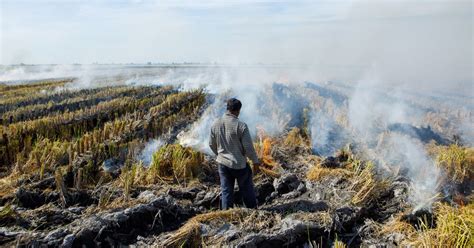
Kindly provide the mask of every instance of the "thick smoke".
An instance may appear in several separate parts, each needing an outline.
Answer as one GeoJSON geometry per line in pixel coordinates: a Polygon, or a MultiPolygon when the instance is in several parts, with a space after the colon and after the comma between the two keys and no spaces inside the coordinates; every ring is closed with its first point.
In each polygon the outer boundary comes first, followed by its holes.
{"type": "Polygon", "coordinates": [[[326,113],[320,110],[312,111],[310,118],[310,123],[309,121],[310,128],[312,148],[314,152],[322,156],[331,156],[338,150],[345,146],[349,142],[350,142],[347,138],[346,130],[337,123],[326,113]]]}
{"type": "Polygon", "coordinates": [[[377,149],[377,155],[379,160],[387,163],[390,168],[394,169],[396,168],[402,170],[401,173],[405,173],[411,180],[411,186],[409,194],[411,203],[414,203],[414,211],[421,208],[429,208],[437,197],[437,193],[439,190],[439,184],[442,177],[441,172],[432,159],[427,154],[422,143],[418,140],[396,133],[389,133],[384,139],[377,149]]]}
{"type": "Polygon", "coordinates": [[[354,131],[359,142],[365,145],[369,149],[374,149],[376,146],[376,151],[370,153],[373,159],[386,166],[393,173],[399,173],[395,168],[401,169],[401,172],[410,178],[412,185],[410,193],[410,197],[414,205],[418,207],[425,206],[430,206],[430,201],[435,197],[437,190],[437,183],[440,179],[441,175],[431,158],[427,154],[423,144],[417,139],[412,138],[405,134],[387,132],[389,125],[398,124],[415,125],[419,123],[423,115],[419,110],[414,108],[409,105],[398,96],[400,93],[395,89],[391,88],[389,91],[380,89],[380,85],[384,84],[377,79],[376,72],[372,71],[365,79],[358,84],[350,97],[348,115],[350,124],[354,131]]]}
{"type": "MultiPolygon", "coordinates": [[[[190,146],[207,153],[211,154],[208,144],[208,140],[210,131],[210,127],[216,119],[223,115],[225,111],[225,104],[227,99],[234,96],[243,102],[240,119],[247,123],[253,137],[257,134],[257,129],[263,129],[267,134],[274,135],[281,133],[286,127],[291,118],[289,113],[296,112],[302,106],[291,106],[290,102],[284,97],[274,98],[272,85],[278,78],[278,73],[270,77],[267,69],[247,68],[243,68],[239,70],[235,68],[224,68],[222,69],[215,69],[205,75],[197,72],[195,76],[188,74],[187,80],[182,81],[181,85],[184,89],[193,88],[197,86],[203,87],[213,96],[209,108],[205,110],[202,117],[187,131],[182,133],[178,136],[179,142],[183,145],[190,146]],[[282,109],[281,102],[287,102],[290,104],[283,104],[287,109],[282,109]]],[[[171,79],[169,73],[163,77],[168,82],[172,82],[176,79],[171,79]]]]}
{"type": "Polygon", "coordinates": [[[197,122],[193,123],[190,130],[181,132],[178,136],[179,143],[184,146],[192,147],[200,151],[211,155],[213,154],[209,146],[209,140],[210,128],[216,119],[223,115],[224,109],[225,98],[220,95],[216,98],[218,99],[213,99],[213,101],[203,114],[203,115],[197,122]]]}

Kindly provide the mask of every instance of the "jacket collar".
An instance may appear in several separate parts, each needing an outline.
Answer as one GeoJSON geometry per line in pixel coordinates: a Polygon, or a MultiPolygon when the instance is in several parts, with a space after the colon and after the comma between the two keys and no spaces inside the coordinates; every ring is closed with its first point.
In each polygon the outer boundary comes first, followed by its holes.
{"type": "Polygon", "coordinates": [[[238,119],[238,117],[233,114],[229,111],[226,111],[225,116],[226,116],[238,119]]]}

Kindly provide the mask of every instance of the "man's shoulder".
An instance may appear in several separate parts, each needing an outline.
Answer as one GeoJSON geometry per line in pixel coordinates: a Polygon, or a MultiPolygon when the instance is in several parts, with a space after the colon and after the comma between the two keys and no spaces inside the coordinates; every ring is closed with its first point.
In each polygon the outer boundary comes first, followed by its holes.
{"type": "Polygon", "coordinates": [[[211,128],[215,128],[221,125],[222,125],[222,117],[219,117],[212,123],[211,128]]]}
{"type": "Polygon", "coordinates": [[[237,120],[239,128],[243,129],[242,130],[246,128],[247,128],[247,124],[239,119],[237,120]]]}
{"type": "Polygon", "coordinates": [[[247,124],[243,121],[239,119],[237,119],[237,120],[239,124],[240,125],[247,126],[247,124]]]}

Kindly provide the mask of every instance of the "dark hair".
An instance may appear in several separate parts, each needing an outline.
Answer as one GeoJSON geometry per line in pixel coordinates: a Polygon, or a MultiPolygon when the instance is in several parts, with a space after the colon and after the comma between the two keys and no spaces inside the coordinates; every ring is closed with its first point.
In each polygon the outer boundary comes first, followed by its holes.
{"type": "Polygon", "coordinates": [[[241,109],[242,105],[242,104],[239,99],[234,98],[230,98],[227,102],[227,110],[232,111],[239,111],[241,109]]]}

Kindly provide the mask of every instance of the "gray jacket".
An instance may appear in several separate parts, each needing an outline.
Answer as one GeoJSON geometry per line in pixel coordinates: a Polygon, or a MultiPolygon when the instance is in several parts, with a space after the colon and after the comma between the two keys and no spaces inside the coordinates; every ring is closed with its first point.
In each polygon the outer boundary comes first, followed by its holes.
{"type": "Polygon", "coordinates": [[[211,128],[211,131],[209,145],[211,149],[217,156],[217,162],[230,168],[235,169],[242,169],[246,167],[246,156],[254,163],[259,163],[259,161],[253,146],[252,140],[249,131],[248,126],[234,115],[227,111],[223,116],[216,121],[211,128]]]}

